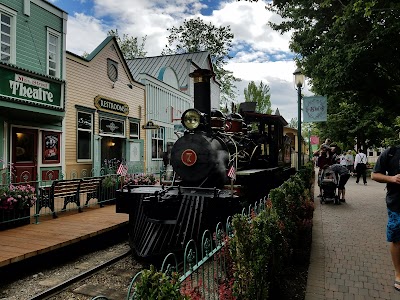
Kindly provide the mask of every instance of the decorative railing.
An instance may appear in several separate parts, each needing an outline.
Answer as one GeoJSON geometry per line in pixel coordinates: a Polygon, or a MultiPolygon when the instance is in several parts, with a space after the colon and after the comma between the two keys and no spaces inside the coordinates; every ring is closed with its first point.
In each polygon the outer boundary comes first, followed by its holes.
{"type": "MultiPolygon", "coordinates": [[[[188,296],[192,296],[196,294],[198,298],[193,299],[220,299],[221,290],[228,279],[227,273],[229,269],[228,263],[223,252],[228,250],[226,242],[227,237],[233,237],[232,217],[228,217],[226,223],[224,231],[222,223],[217,223],[214,234],[207,230],[203,232],[199,251],[198,246],[194,240],[190,240],[186,245],[183,257],[183,261],[180,268],[176,254],[170,252],[163,260],[160,271],[169,277],[175,272],[182,274],[179,278],[180,288],[180,294],[188,296]]],[[[136,289],[137,283],[141,281],[145,269],[135,275],[128,288],[126,300],[137,300],[142,299],[136,289]]],[[[263,198],[254,204],[242,210],[242,215],[247,216],[250,223],[251,221],[251,214],[258,214],[265,209],[266,198],[263,198]]],[[[91,300],[108,300],[107,296],[97,296],[91,300]]]]}

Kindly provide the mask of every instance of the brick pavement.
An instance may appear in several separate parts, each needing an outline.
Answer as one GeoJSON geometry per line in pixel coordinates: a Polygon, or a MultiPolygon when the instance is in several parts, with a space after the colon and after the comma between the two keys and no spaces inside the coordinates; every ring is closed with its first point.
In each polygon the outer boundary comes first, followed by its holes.
{"type": "MultiPolygon", "coordinates": [[[[319,198],[315,197],[315,208],[313,222],[313,239],[305,300],[336,299],[400,299],[400,293],[393,288],[394,272],[389,251],[389,244],[386,240],[386,229],[387,215],[385,201],[385,184],[377,183],[368,178],[368,185],[356,184],[352,176],[346,186],[346,203],[335,205],[328,203],[320,204],[319,198]]],[[[316,186],[315,195],[319,194],[318,186],[316,186]]]]}

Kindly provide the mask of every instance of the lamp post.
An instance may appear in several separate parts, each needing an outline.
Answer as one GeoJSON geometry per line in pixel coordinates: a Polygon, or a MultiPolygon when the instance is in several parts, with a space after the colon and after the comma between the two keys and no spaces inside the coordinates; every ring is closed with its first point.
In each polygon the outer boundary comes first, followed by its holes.
{"type": "Polygon", "coordinates": [[[301,165],[301,114],[301,89],[303,85],[305,80],[305,76],[302,73],[302,72],[301,68],[297,68],[293,74],[294,76],[294,82],[298,92],[298,143],[298,170],[300,169],[301,165]]]}
{"type": "Polygon", "coordinates": [[[312,157],[311,152],[311,129],[309,126],[308,130],[309,138],[309,146],[308,144],[309,148],[309,159],[310,161],[312,157]]]}

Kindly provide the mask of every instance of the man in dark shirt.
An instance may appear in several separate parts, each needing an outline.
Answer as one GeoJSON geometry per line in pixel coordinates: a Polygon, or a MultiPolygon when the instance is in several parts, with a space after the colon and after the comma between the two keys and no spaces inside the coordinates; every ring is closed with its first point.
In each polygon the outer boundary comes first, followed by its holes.
{"type": "Polygon", "coordinates": [[[395,277],[394,288],[398,291],[400,291],[400,147],[393,147],[384,151],[379,157],[371,175],[371,179],[383,183],[387,183],[386,202],[388,213],[388,220],[386,234],[387,232],[387,241],[390,242],[390,251],[395,271],[395,277]]]}

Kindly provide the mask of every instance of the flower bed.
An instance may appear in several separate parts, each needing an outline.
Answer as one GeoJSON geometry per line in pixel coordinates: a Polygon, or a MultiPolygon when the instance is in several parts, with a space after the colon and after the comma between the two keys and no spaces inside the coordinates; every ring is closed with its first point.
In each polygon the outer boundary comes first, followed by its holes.
{"type": "Polygon", "coordinates": [[[23,184],[15,185],[11,184],[9,185],[5,185],[0,187],[0,230],[6,229],[23,225],[29,224],[30,220],[30,209],[36,202],[37,198],[35,192],[35,188],[28,184],[23,184]]]}

